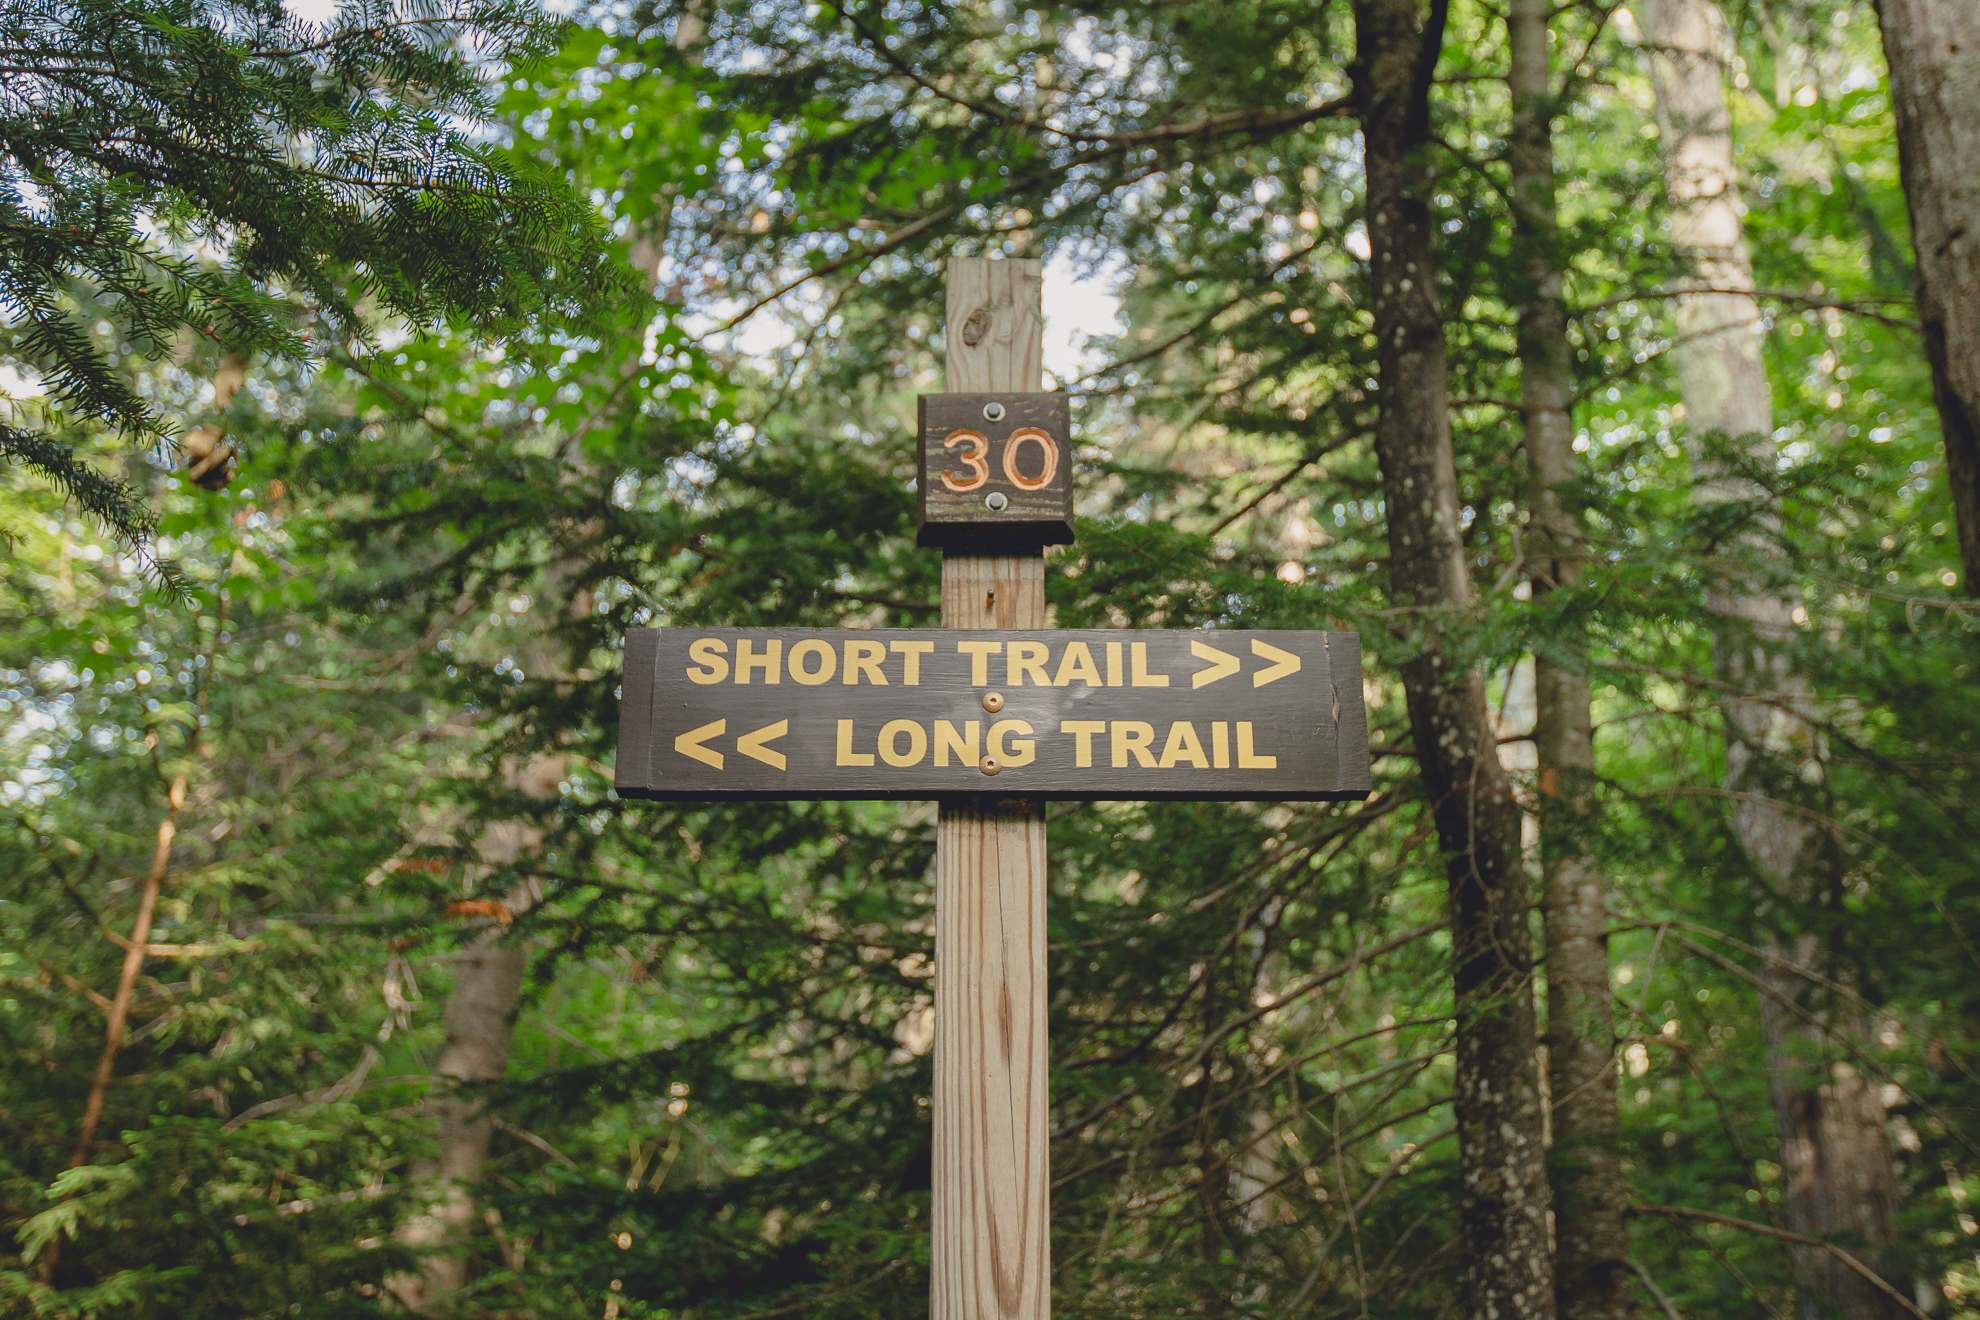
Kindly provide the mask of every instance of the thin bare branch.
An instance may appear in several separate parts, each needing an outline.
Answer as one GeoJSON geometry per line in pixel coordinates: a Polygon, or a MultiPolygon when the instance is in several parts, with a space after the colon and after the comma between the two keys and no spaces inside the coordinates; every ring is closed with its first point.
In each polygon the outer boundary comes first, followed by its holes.
{"type": "Polygon", "coordinates": [[[1822,1239],[1695,1208],[1638,1204],[1632,1207],[1633,1213],[1648,1214],[1668,1218],[1704,1221],[1823,1250],[1887,1295],[1907,1314],[1919,1320],[1930,1320],[1923,1311],[1850,1253],[1822,1239]]]}

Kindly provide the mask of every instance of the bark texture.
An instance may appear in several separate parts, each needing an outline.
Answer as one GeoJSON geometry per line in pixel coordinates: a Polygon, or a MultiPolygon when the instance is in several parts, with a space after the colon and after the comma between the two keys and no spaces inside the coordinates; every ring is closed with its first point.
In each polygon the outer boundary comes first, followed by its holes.
{"type": "Polygon", "coordinates": [[[1917,267],[1917,302],[1944,440],[1948,478],[1955,508],[1965,590],[1969,596],[1980,596],[1980,5],[1970,0],[1879,0],[1878,8],[1898,134],[1901,174],[1908,202],[1917,267]]]}
{"type": "MultiPolygon", "coordinates": [[[[1616,1320],[1633,1314],[1626,1223],[1628,1192],[1617,1145],[1616,1070],[1604,876],[1590,853],[1594,754],[1589,682],[1583,672],[1540,655],[1535,657],[1536,740],[1547,983],[1547,1044],[1553,1139],[1550,1161],[1555,1215],[1555,1297],[1563,1320],[1616,1320]]],[[[1513,122],[1508,145],[1522,289],[1519,329],[1524,443],[1529,467],[1528,555],[1535,600],[1582,579],[1584,532],[1579,516],[1563,501],[1562,488],[1576,476],[1572,418],[1573,370],[1564,305],[1551,126],[1554,102],[1548,32],[1549,0],[1512,0],[1508,15],[1513,122]]]]}
{"type": "Polygon", "coordinates": [[[1374,320],[1382,385],[1376,444],[1382,469],[1394,603],[1409,610],[1416,656],[1403,667],[1414,749],[1446,859],[1450,890],[1457,1037],[1454,1106],[1460,1135],[1461,1313],[1476,1320],[1544,1320],[1554,1314],[1542,1103],[1538,1079],[1527,890],[1520,849],[1520,815],[1498,756],[1480,671],[1456,668],[1443,653],[1443,629],[1472,608],[1473,594],[1461,533],[1447,399],[1447,365],[1425,157],[1430,144],[1429,91],[1444,28],[1445,6],[1434,0],[1426,15],[1413,0],[1357,0],[1354,77],[1364,145],[1374,320]]]}
{"type": "MultiPolygon", "coordinates": [[[[1718,435],[1760,462],[1773,459],[1771,396],[1761,346],[1750,258],[1744,234],[1723,74],[1731,43],[1722,14],[1709,0],[1647,0],[1638,8],[1649,50],[1676,248],[1690,257],[1700,290],[1675,300],[1679,344],[1674,354],[1696,460],[1697,499],[1760,501],[1766,492],[1706,452],[1701,442],[1718,435]]],[[[1783,1203],[1790,1230],[1838,1239],[1874,1270],[1892,1238],[1896,1185],[1881,1108],[1873,1091],[1844,1064],[1814,1065],[1831,1052],[1827,1036],[1862,1030],[1846,1004],[1818,1002],[1809,976],[1822,952],[1812,936],[1771,940],[1761,1002],[1770,1084],[1787,1194],[1783,1203]],[[1792,1004],[1822,1023],[1812,1028],[1792,1004]]],[[[1761,518],[1737,549],[1740,562],[1717,577],[1708,600],[1718,619],[1715,663],[1734,695],[1724,701],[1728,788],[1743,795],[1732,807],[1732,829],[1763,880],[1755,902],[1762,911],[1810,907],[1819,901],[1827,841],[1807,819],[1777,804],[1797,774],[1819,766],[1813,728],[1794,713],[1809,708],[1810,684],[1789,665],[1793,604],[1767,585],[1760,570],[1773,551],[1771,519],[1761,518]]],[[[1895,1313],[1886,1295],[1828,1255],[1811,1249],[1799,1253],[1804,1315],[1833,1314],[1853,1320],[1880,1320],[1895,1313]]]]}

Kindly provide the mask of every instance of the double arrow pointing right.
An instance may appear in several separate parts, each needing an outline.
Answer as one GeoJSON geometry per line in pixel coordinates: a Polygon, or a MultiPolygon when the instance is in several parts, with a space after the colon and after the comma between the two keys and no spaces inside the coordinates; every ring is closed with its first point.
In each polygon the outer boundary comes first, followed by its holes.
{"type": "MultiPolygon", "coordinates": [[[[1253,639],[1250,644],[1253,655],[1275,662],[1254,672],[1252,678],[1254,689],[1299,672],[1303,663],[1296,654],[1253,639]]],[[[1192,656],[1212,662],[1210,667],[1199,671],[1192,676],[1192,689],[1200,688],[1237,673],[1241,663],[1240,657],[1192,639],[1190,645],[1192,656]]]]}
{"type": "MultiPolygon", "coordinates": [[[[785,754],[767,747],[768,743],[788,734],[789,720],[782,720],[736,738],[735,751],[783,771],[788,766],[785,754]]],[[[679,753],[708,765],[717,770],[724,769],[724,755],[703,745],[710,739],[726,733],[726,719],[720,719],[677,736],[673,748],[679,753]]]]}

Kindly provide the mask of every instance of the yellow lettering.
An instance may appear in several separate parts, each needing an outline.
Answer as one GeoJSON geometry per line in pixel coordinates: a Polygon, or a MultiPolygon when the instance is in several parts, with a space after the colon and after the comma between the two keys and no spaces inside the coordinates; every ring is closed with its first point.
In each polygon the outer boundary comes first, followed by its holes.
{"type": "Polygon", "coordinates": [[[1155,768],[1156,764],[1152,751],[1153,728],[1150,723],[1139,721],[1113,721],[1111,727],[1111,763],[1114,768],[1126,768],[1130,752],[1142,768],[1155,768]]]}
{"type": "Polygon", "coordinates": [[[738,752],[767,764],[780,771],[787,770],[787,758],[781,751],[768,747],[769,743],[782,738],[789,732],[789,720],[781,720],[738,738],[735,745],[738,752]]]}
{"type": "Polygon", "coordinates": [[[1077,768],[1092,768],[1092,741],[1094,735],[1106,732],[1107,724],[1103,721],[1061,721],[1060,732],[1076,735],[1075,759],[1077,768]]]}
{"type": "Polygon", "coordinates": [[[1195,768],[1209,768],[1203,748],[1191,723],[1186,721],[1173,722],[1161,753],[1159,763],[1159,768],[1174,768],[1185,760],[1195,768]]]}
{"type": "Polygon", "coordinates": [[[1161,674],[1150,674],[1147,670],[1147,642],[1133,642],[1131,646],[1131,684],[1135,687],[1147,687],[1164,688],[1169,686],[1169,676],[1161,674]]]}
{"type": "Polygon", "coordinates": [[[1049,646],[1045,643],[1026,641],[1012,641],[1007,652],[1006,683],[1012,687],[1022,687],[1024,676],[1029,675],[1037,686],[1051,686],[1051,680],[1045,675],[1044,666],[1049,659],[1049,646]]]}
{"type": "Polygon", "coordinates": [[[845,657],[844,684],[850,686],[858,685],[862,674],[870,684],[884,686],[889,684],[881,668],[886,652],[885,644],[877,641],[848,641],[844,643],[845,657]]]}
{"type": "Polygon", "coordinates": [[[694,683],[704,685],[719,683],[728,677],[729,669],[728,661],[721,656],[727,651],[726,643],[716,638],[699,638],[689,646],[689,657],[705,668],[700,669],[688,668],[685,675],[694,683]]]}
{"type": "Polygon", "coordinates": [[[1212,723],[1212,766],[1217,769],[1230,768],[1229,723],[1224,721],[1217,721],[1212,723]]]}
{"type": "Polygon", "coordinates": [[[721,719],[701,726],[677,736],[673,744],[677,752],[719,770],[724,767],[724,758],[722,754],[703,745],[710,738],[721,736],[726,730],[726,719],[721,719]]]}
{"type": "Polygon", "coordinates": [[[1107,642],[1105,647],[1107,679],[1105,684],[1110,687],[1123,686],[1122,655],[1122,644],[1118,642],[1107,642]]]}
{"type": "Polygon", "coordinates": [[[945,768],[949,763],[949,756],[952,750],[961,764],[972,767],[978,764],[980,757],[980,722],[976,720],[965,721],[963,733],[959,734],[950,721],[942,720],[935,723],[934,745],[936,766],[945,768]]]}
{"type": "Polygon", "coordinates": [[[889,646],[892,652],[903,656],[903,684],[909,686],[920,685],[920,656],[932,653],[934,646],[933,641],[892,641],[889,646]]]}
{"type": "Polygon", "coordinates": [[[768,640],[765,644],[765,653],[760,656],[752,654],[752,643],[746,638],[736,640],[736,683],[747,686],[750,682],[749,672],[753,667],[764,670],[764,680],[767,685],[779,685],[781,678],[783,642],[779,639],[768,640]]]}
{"type": "Polygon", "coordinates": [[[1241,665],[1240,657],[1208,645],[1199,640],[1191,640],[1190,651],[1194,657],[1212,662],[1210,667],[1197,672],[1192,676],[1191,685],[1194,690],[1220,680],[1238,672],[1241,665]]]}
{"type": "Polygon", "coordinates": [[[1088,644],[1074,640],[1067,645],[1053,679],[1053,686],[1068,686],[1074,680],[1084,681],[1089,687],[1103,686],[1088,644]]]}
{"type": "Polygon", "coordinates": [[[928,740],[926,731],[916,721],[897,719],[887,723],[882,727],[878,742],[878,750],[881,757],[888,765],[898,768],[906,768],[917,764],[927,756],[928,740]],[[908,752],[902,753],[897,750],[898,737],[904,733],[908,736],[908,752]]]}
{"type": "Polygon", "coordinates": [[[822,684],[831,679],[837,669],[837,655],[829,643],[815,638],[797,642],[789,652],[788,663],[791,676],[798,684],[814,686],[822,684]],[[818,666],[815,670],[806,670],[804,657],[819,657],[818,666]]]}
{"type": "Polygon", "coordinates": [[[852,748],[853,724],[852,719],[841,719],[837,721],[836,765],[841,766],[853,766],[870,767],[876,762],[873,755],[855,753],[852,748]]]}
{"type": "Polygon", "coordinates": [[[1013,768],[1031,764],[1035,759],[1035,741],[1028,737],[1014,740],[1007,749],[1004,739],[1007,734],[1031,735],[1034,731],[1030,724],[1022,720],[1011,719],[999,721],[991,725],[988,736],[988,754],[1002,762],[1004,766],[1013,768]]]}
{"type": "Polygon", "coordinates": [[[994,641],[957,641],[957,653],[970,655],[971,659],[971,681],[974,686],[986,686],[988,682],[988,657],[1002,651],[1003,643],[994,641]]]}
{"type": "Polygon", "coordinates": [[[1277,764],[1276,756],[1255,754],[1253,740],[1253,722],[1237,722],[1237,735],[1238,767],[1243,768],[1275,769],[1277,764]]]}
{"type": "Polygon", "coordinates": [[[1254,638],[1251,642],[1251,650],[1254,655],[1275,662],[1267,667],[1253,673],[1253,687],[1261,687],[1282,678],[1299,672],[1302,666],[1301,658],[1295,653],[1275,647],[1254,638]]]}

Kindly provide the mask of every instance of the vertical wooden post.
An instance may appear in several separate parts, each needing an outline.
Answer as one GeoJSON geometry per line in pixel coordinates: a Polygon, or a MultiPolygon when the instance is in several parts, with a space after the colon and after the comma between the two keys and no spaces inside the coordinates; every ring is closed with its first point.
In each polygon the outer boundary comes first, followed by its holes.
{"type": "MultiPolygon", "coordinates": [[[[931,1320],[1046,1320],[1050,1311],[1046,955],[1046,837],[1042,802],[986,797],[941,806],[937,859],[931,1320]]],[[[948,392],[1037,391],[1042,383],[1042,262],[952,258],[947,272],[947,387],[948,392]]],[[[990,554],[944,551],[941,623],[950,628],[1043,628],[1046,623],[1041,546],[990,554]]]]}

